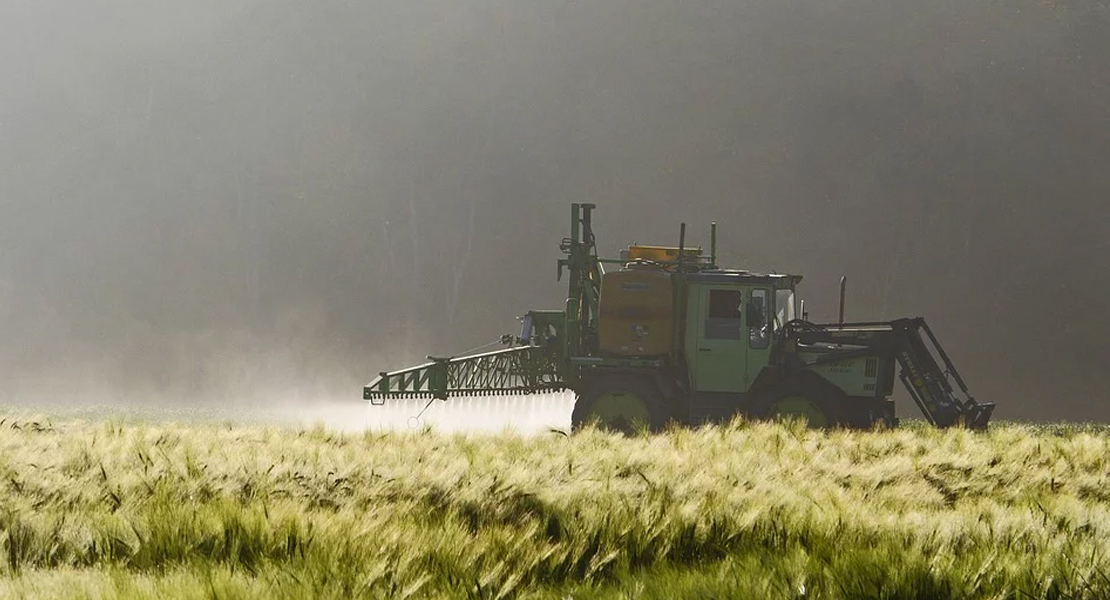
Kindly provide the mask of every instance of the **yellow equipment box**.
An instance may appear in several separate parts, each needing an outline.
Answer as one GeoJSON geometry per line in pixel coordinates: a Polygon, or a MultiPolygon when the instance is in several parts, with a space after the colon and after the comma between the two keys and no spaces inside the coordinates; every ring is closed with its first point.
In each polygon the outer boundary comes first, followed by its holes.
{"type": "MultiPolygon", "coordinates": [[[[679,247],[673,247],[638,245],[630,245],[625,253],[627,257],[622,257],[631,262],[637,259],[660,262],[677,262],[679,254],[679,247]]],[[[691,262],[696,262],[701,257],[702,251],[700,248],[685,248],[684,252],[686,259],[691,262]]]]}

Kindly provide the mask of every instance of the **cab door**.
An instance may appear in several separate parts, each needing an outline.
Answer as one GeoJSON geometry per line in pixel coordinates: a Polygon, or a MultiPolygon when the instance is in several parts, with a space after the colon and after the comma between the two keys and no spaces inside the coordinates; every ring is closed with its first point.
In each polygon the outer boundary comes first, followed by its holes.
{"type": "Polygon", "coordinates": [[[689,356],[693,364],[694,388],[697,392],[722,392],[737,393],[747,390],[747,354],[749,346],[749,337],[742,319],[742,309],[745,299],[744,289],[738,286],[706,285],[697,287],[696,298],[691,298],[696,304],[696,310],[690,311],[687,339],[691,342],[689,356]]]}
{"type": "Polygon", "coordinates": [[[773,289],[761,287],[754,287],[745,290],[746,299],[744,325],[747,340],[746,375],[745,391],[769,363],[773,330],[772,309],[773,289]]]}

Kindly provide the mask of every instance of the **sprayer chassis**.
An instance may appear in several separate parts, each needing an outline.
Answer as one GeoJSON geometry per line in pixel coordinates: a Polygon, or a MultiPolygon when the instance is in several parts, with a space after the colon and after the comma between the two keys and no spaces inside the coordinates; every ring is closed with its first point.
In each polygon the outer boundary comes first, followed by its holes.
{"type": "Polygon", "coordinates": [[[896,372],[927,420],[937,426],[986,427],[994,404],[976,402],[938,341],[921,317],[882,322],[816,324],[795,318],[795,292],[801,276],[722,269],[716,265],[716,231],[713,225],[710,257],[685,247],[685,224],[677,248],[632,246],[620,259],[598,258],[592,227],[592,204],[573,204],[570,236],[559,245],[566,257],[559,261],[559,276],[568,273],[569,289],[564,311],[531,311],[524,315],[520,335],[502,336],[507,348],[493,352],[450,358],[429,358],[429,363],[383,374],[365,387],[363,397],[376,405],[388,398],[416,397],[446,399],[457,396],[523,394],[569,389],[577,396],[571,423],[576,427],[592,419],[617,428],[630,428],[635,420],[655,429],[670,421],[696,425],[744,415],[751,418],[798,417],[818,426],[866,427],[897,424],[891,395],[896,372]],[[634,285],[617,294],[617,282],[637,281],[627,276],[630,269],[654,270],[651,281],[663,282],[653,304],[638,301],[634,285]],[[655,354],[637,355],[636,342],[653,334],[655,354]],[[619,265],[620,271],[605,272],[605,265],[619,265]]]}

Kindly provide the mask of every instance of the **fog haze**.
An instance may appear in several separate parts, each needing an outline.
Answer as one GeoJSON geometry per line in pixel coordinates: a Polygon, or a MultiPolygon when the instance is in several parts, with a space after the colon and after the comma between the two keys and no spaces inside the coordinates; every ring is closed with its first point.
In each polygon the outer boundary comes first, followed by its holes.
{"type": "Polygon", "coordinates": [[[688,222],[693,241],[707,244],[708,221],[718,221],[726,266],[799,273],[813,320],[834,319],[838,278],[847,275],[850,320],[925,315],[979,398],[998,403],[997,418],[1110,420],[1110,258],[1110,7],[1105,2],[994,0],[608,2],[200,0],[184,4],[160,0],[0,1],[0,402],[38,397],[233,402],[277,397],[302,403],[360,394],[360,386],[377,372],[484,344],[515,328],[514,316],[530,308],[561,308],[566,289],[554,279],[558,240],[567,234],[569,202],[594,202],[601,249],[612,253],[632,241],[677,244],[678,223],[688,222]]]}

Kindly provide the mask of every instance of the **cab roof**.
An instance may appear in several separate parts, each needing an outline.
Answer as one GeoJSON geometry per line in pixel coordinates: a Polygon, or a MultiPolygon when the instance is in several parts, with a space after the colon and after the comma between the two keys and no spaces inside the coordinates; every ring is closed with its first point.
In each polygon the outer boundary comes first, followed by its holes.
{"type": "Polygon", "coordinates": [[[789,288],[797,285],[802,279],[801,275],[770,273],[761,273],[744,270],[732,269],[711,269],[687,274],[687,281],[698,283],[733,284],[754,283],[770,283],[777,289],[789,288]]]}

